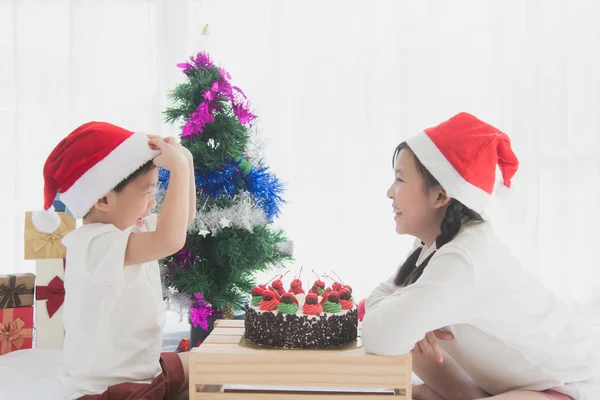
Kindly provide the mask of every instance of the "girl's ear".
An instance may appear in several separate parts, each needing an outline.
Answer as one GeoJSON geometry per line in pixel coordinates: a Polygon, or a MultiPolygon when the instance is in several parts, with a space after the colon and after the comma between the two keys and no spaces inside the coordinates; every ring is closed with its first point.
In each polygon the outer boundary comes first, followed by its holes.
{"type": "Polygon", "coordinates": [[[451,199],[447,194],[445,190],[445,189],[440,186],[441,187],[435,188],[433,193],[434,195],[434,202],[433,204],[435,208],[440,208],[445,206],[449,203],[451,199]]]}

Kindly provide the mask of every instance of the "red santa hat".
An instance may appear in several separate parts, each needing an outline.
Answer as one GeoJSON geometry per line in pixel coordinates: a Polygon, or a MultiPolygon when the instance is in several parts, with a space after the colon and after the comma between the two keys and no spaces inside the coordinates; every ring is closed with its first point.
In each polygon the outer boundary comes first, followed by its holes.
{"type": "Polygon", "coordinates": [[[60,198],[75,218],[83,218],[97,201],[140,167],[157,156],[160,152],[149,148],[147,134],[135,133],[109,123],[101,122],[89,122],[77,128],[57,145],[46,160],[43,171],[44,179],[44,211],[33,212],[32,221],[36,229],[45,232],[53,232],[61,223],[51,204],[60,190],[60,198]]]}
{"type": "Polygon", "coordinates": [[[461,113],[434,127],[426,129],[407,140],[407,144],[421,162],[438,181],[446,191],[449,197],[456,199],[472,210],[481,213],[487,204],[494,190],[496,179],[496,165],[500,168],[503,180],[503,186],[510,188],[511,180],[518,168],[518,160],[511,148],[510,138],[500,130],[468,113],[461,113]]]}

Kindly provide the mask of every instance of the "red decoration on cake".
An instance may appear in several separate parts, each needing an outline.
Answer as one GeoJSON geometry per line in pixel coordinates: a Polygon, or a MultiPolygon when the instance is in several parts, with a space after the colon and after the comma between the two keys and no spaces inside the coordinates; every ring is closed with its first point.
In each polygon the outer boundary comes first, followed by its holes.
{"type": "Polygon", "coordinates": [[[302,282],[298,279],[293,281],[289,290],[295,294],[304,294],[305,292],[302,287],[302,282]]]}
{"type": "Polygon", "coordinates": [[[326,274],[322,274],[333,282],[331,288],[335,291],[340,291],[343,287],[344,286],[343,283],[340,283],[341,281],[335,272],[332,271],[332,272],[339,280],[339,282],[330,276],[326,274]]]}
{"type": "Polygon", "coordinates": [[[332,289],[339,292],[340,290],[347,286],[343,284],[343,282],[339,275],[333,271],[331,272],[337,277],[338,281],[334,281],[334,282],[332,285],[332,289]]]}
{"type": "Polygon", "coordinates": [[[302,282],[300,279],[303,267],[300,267],[300,272],[297,278],[295,277],[293,281],[291,282],[290,289],[289,291],[292,292],[297,295],[299,294],[303,294],[305,293],[302,287],[302,282]]]}
{"type": "Polygon", "coordinates": [[[260,310],[265,311],[273,311],[277,310],[280,300],[279,302],[279,297],[276,298],[276,293],[269,290],[265,290],[263,294],[263,298],[260,303],[259,306],[260,310]]]}
{"type": "Polygon", "coordinates": [[[259,286],[255,286],[252,291],[252,296],[262,296],[266,288],[265,289],[264,285],[257,285],[259,286]]]}
{"type": "Polygon", "coordinates": [[[285,292],[281,297],[282,301],[281,299],[282,302],[284,298],[289,299],[294,302],[294,303],[299,304],[297,299],[294,295],[294,294],[290,292],[285,292]]]}
{"type": "MultiPolygon", "coordinates": [[[[271,287],[270,289],[265,290],[265,292],[267,291],[271,292],[272,296],[279,302],[281,299],[279,294],[275,289],[271,287]]],[[[263,294],[264,296],[264,293],[263,294]]]]}
{"type": "Polygon", "coordinates": [[[312,293],[319,295],[320,294],[318,290],[318,288],[321,288],[321,290],[324,290],[326,285],[325,282],[323,282],[318,274],[313,270],[312,269],[313,275],[314,273],[317,278],[317,279],[314,283],[309,292],[312,293]]]}
{"type": "Polygon", "coordinates": [[[272,287],[274,291],[276,291],[280,296],[284,294],[285,292],[282,281],[279,278],[272,283],[272,287]]]}
{"type": "Polygon", "coordinates": [[[351,292],[346,288],[342,288],[340,292],[339,293],[339,298],[340,298],[339,302],[342,307],[343,310],[350,310],[354,307],[354,303],[351,296],[351,292]]]}
{"type": "Polygon", "coordinates": [[[284,273],[285,274],[280,274],[278,278],[274,281],[273,282],[271,286],[277,292],[279,296],[283,295],[286,292],[283,285],[282,278],[289,273],[289,270],[284,273]]]}
{"type": "Polygon", "coordinates": [[[333,290],[328,293],[327,300],[328,300],[335,303],[339,302],[340,297],[339,292],[333,290]]]}
{"type": "Polygon", "coordinates": [[[318,315],[322,313],[322,305],[318,301],[318,295],[312,293],[308,293],[305,299],[305,303],[302,310],[305,315],[318,315]]]}
{"type": "Polygon", "coordinates": [[[332,290],[329,286],[328,289],[327,287],[323,293],[322,292],[322,297],[321,304],[324,304],[326,302],[329,295],[332,291],[332,290]]]}

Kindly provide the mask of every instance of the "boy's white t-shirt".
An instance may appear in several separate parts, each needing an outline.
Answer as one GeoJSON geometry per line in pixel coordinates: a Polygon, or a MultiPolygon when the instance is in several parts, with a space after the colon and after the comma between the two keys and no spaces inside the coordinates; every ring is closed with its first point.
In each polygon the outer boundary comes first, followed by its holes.
{"type": "Polygon", "coordinates": [[[124,382],[151,383],[161,372],[159,361],[162,344],[162,332],[165,321],[165,314],[159,266],[157,261],[124,267],[125,249],[131,232],[156,230],[157,214],[146,217],[144,228],[130,227],[123,231],[110,224],[86,224],[67,235],[63,240],[67,250],[65,277],[64,323],[65,335],[63,354],[64,366],[59,374],[61,398],[72,399],[88,394],[101,394],[110,386],[124,382]]]}
{"type": "MultiPolygon", "coordinates": [[[[379,354],[406,354],[430,331],[443,328],[453,333],[454,340],[440,341],[440,346],[486,391],[494,395],[516,389],[544,390],[550,388],[568,395],[577,400],[600,400],[600,354],[598,330],[586,322],[577,311],[561,301],[535,277],[524,270],[519,262],[501,242],[488,223],[466,223],[453,240],[436,251],[420,278],[414,283],[405,287],[395,287],[393,277],[379,285],[367,299],[362,332],[363,345],[368,352],[379,354]]],[[[417,266],[437,249],[423,248],[417,266]]]]}

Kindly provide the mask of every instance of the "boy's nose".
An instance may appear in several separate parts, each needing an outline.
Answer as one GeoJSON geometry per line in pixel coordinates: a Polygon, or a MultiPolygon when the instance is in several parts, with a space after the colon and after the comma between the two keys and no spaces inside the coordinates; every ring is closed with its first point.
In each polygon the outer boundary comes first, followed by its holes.
{"type": "Polygon", "coordinates": [[[152,199],[149,204],[149,208],[150,210],[154,209],[157,205],[157,203],[155,199],[152,199]]]}

